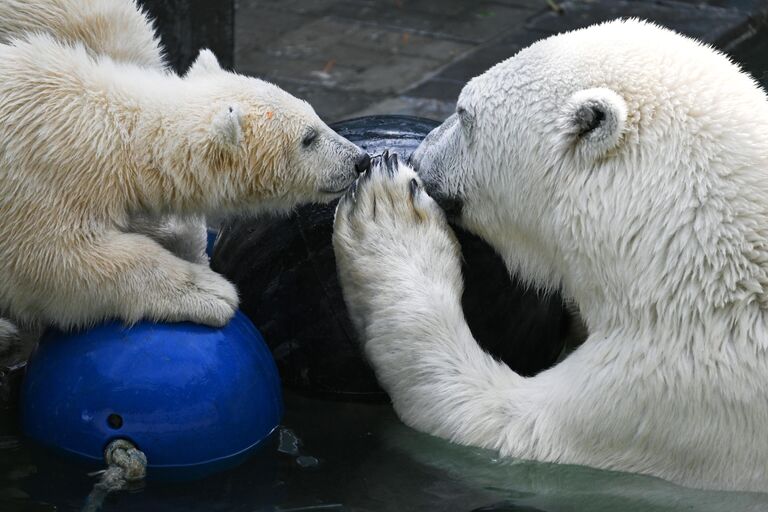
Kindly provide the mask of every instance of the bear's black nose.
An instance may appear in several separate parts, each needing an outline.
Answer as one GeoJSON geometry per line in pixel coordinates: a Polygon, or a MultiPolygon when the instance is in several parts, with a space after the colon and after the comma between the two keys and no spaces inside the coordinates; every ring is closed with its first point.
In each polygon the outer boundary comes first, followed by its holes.
{"type": "Polygon", "coordinates": [[[370,161],[371,161],[369,153],[364,153],[358,157],[355,165],[355,169],[358,174],[360,174],[370,169],[370,161]]]}

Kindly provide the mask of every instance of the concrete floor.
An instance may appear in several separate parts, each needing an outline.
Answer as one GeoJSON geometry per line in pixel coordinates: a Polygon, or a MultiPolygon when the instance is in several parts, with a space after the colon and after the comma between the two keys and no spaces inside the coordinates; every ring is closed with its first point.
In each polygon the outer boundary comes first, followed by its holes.
{"type": "Polygon", "coordinates": [[[373,0],[239,0],[236,5],[235,32],[235,66],[238,70],[269,79],[313,103],[324,117],[331,121],[364,113],[416,113],[439,119],[445,117],[453,108],[454,97],[465,80],[450,80],[445,90],[426,96],[409,96],[407,92],[430,78],[449,65],[464,58],[505,31],[510,21],[524,20],[546,5],[544,0],[487,1],[373,0]]]}
{"type": "MultiPolygon", "coordinates": [[[[536,40],[551,34],[622,16],[635,16],[652,20],[727,50],[749,50],[753,45],[753,35],[762,36],[768,14],[768,1],[763,0],[329,0],[236,0],[235,29],[235,69],[269,80],[312,103],[323,118],[330,122],[366,114],[410,114],[441,120],[452,112],[459,92],[466,81],[536,40]]],[[[759,76],[765,74],[765,61],[752,58],[752,72],[759,76]]]]}

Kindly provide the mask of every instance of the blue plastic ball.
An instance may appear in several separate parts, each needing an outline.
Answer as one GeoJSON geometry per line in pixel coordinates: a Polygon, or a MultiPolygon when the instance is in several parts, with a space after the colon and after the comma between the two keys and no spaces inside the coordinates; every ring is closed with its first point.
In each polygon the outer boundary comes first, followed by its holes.
{"type": "Polygon", "coordinates": [[[224,328],[214,328],[187,323],[161,324],[142,322],[131,327],[114,322],[73,334],[50,330],[40,342],[29,363],[22,387],[22,428],[27,437],[58,451],[87,462],[102,463],[104,449],[114,438],[128,439],[147,455],[147,478],[180,480],[198,478],[235,466],[244,460],[275,431],[282,417],[283,409],[280,381],[272,356],[261,336],[245,315],[239,312],[224,328]]]}

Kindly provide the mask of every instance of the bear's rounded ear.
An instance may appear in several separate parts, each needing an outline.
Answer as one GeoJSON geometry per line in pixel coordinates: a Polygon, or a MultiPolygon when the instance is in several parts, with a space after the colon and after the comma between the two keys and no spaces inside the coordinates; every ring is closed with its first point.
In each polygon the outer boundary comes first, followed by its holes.
{"type": "Polygon", "coordinates": [[[585,154],[594,158],[600,157],[617,145],[625,129],[627,117],[627,105],[623,98],[615,92],[606,88],[593,88],[579,91],[573,94],[566,104],[561,117],[560,128],[567,146],[577,149],[585,154]]]}
{"type": "Polygon", "coordinates": [[[197,57],[184,76],[186,78],[222,71],[222,69],[216,57],[210,49],[202,49],[199,53],[197,57]]]}
{"type": "Polygon", "coordinates": [[[213,119],[211,129],[212,134],[215,141],[225,147],[232,148],[240,147],[243,139],[243,126],[244,116],[242,110],[239,105],[231,104],[223,107],[216,113],[213,119]]]}

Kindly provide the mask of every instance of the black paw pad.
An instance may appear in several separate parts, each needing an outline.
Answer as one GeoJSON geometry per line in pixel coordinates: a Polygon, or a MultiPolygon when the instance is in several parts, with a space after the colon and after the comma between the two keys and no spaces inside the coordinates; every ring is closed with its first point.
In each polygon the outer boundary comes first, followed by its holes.
{"type": "Polygon", "coordinates": [[[386,159],[388,155],[388,150],[383,153],[377,154],[372,157],[372,159],[369,171],[367,173],[369,176],[375,173],[380,172],[383,166],[385,166],[386,159]]]}

